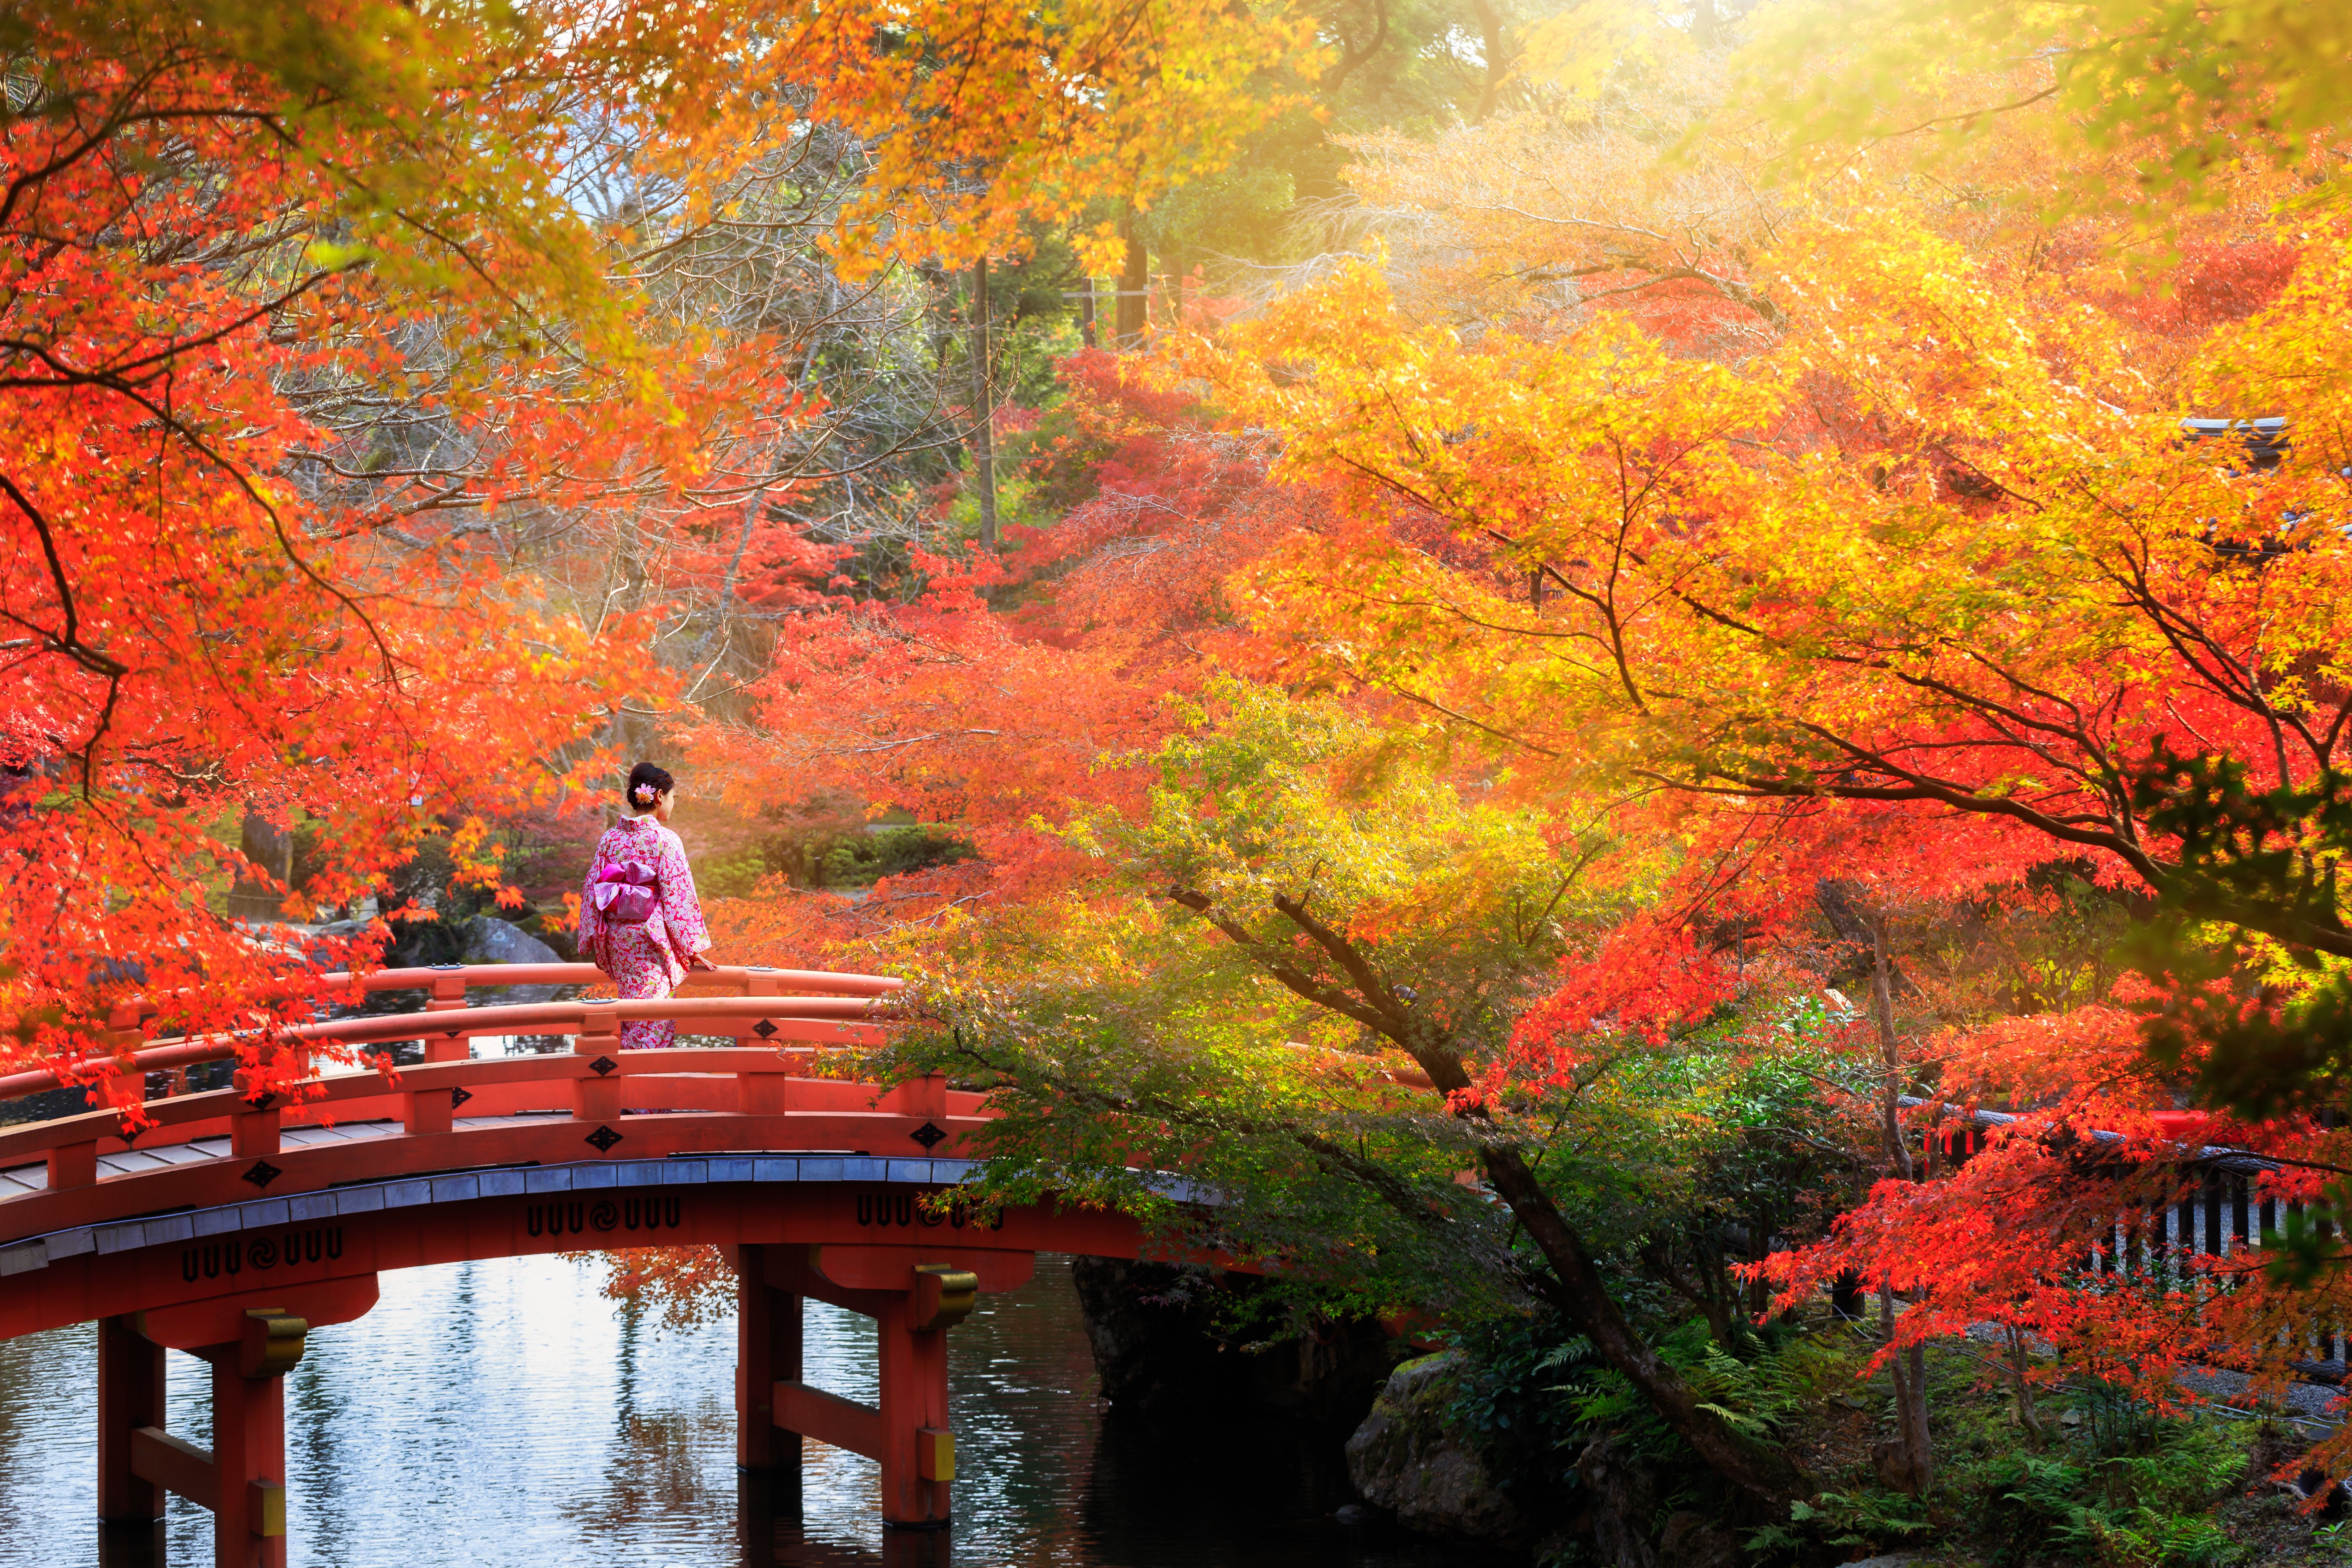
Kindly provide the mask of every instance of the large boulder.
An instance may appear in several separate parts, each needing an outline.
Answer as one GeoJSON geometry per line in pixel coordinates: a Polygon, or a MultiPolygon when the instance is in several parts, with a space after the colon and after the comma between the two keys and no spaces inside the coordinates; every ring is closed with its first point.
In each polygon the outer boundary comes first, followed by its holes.
{"type": "Polygon", "coordinates": [[[1722,1522],[1691,1510],[1679,1510],[1668,1516],[1658,1542],[1656,1554],[1660,1568],[1739,1568],[1748,1560],[1734,1531],[1722,1522]]]}
{"type": "MultiPolygon", "coordinates": [[[[475,964],[556,963],[565,962],[554,949],[509,922],[488,914],[472,919],[464,929],[463,962],[475,964]]],[[[483,988],[483,1005],[546,1003],[554,1000],[568,988],[553,984],[528,984],[483,988]]]]}
{"type": "Polygon", "coordinates": [[[240,866],[235,884],[225,900],[226,910],[232,918],[264,922],[281,921],[285,893],[281,889],[293,881],[295,846],[291,837],[262,817],[248,813],[242,825],[240,848],[245,862],[275,879],[275,887],[252,878],[247,866],[240,866]]]}
{"type": "Polygon", "coordinates": [[[1577,1471],[1584,1509],[1571,1530],[1588,1538],[1588,1551],[1612,1568],[1740,1568],[1747,1557],[1727,1521],[1684,1509],[1669,1514],[1654,1540],[1652,1536],[1661,1479],[1616,1448],[1612,1437],[1605,1436],[1588,1443],[1578,1458],[1577,1471]]]}
{"type": "Polygon", "coordinates": [[[1071,1273],[1102,1396],[1117,1411],[1156,1417],[1206,1414],[1221,1404],[1231,1409],[1246,1375],[1215,1331],[1213,1288],[1203,1275],[1184,1276],[1168,1266],[1080,1256],[1072,1259],[1071,1273]]]}
{"type": "Polygon", "coordinates": [[[1344,1447],[1350,1479],[1366,1500],[1392,1512],[1401,1523],[1417,1531],[1519,1544],[1531,1537],[1530,1521],[1497,1484],[1476,1452],[1454,1431],[1444,1414],[1455,1392],[1464,1363],[1459,1352],[1448,1352],[1405,1363],[1391,1373],[1368,1415],[1344,1447]]]}

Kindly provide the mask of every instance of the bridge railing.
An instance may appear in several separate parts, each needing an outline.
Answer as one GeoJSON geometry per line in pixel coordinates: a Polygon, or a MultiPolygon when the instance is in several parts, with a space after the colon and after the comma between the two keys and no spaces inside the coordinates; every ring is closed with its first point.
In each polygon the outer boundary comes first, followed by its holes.
{"type": "MultiPolygon", "coordinates": [[[[475,1005],[468,993],[528,985],[600,986],[611,979],[591,963],[440,965],[384,970],[356,976],[338,972],[319,977],[320,1001],[406,990],[426,992],[424,1013],[399,1013],[241,1033],[147,1041],[142,1026],[158,1015],[159,1004],[147,998],[126,999],[112,1010],[113,1048],[68,1064],[0,1076],[0,1103],[67,1085],[160,1071],[184,1073],[188,1067],[234,1058],[258,1041],[274,1040],[299,1049],[304,1042],[359,1044],[426,1040],[428,1060],[451,1059],[447,1043],[480,1035],[569,1033],[563,1028],[536,1026],[544,1017],[573,1017],[582,1003],[475,1005]],[[459,1009],[471,1015],[463,1029],[424,1018],[459,1009]],[[574,1009],[571,1014],[520,1016],[518,1006],[551,1005],[574,1009]]],[[[691,973],[675,997],[680,1002],[726,997],[769,997],[814,1002],[827,998],[857,998],[856,1008],[899,988],[902,982],[884,976],[751,966],[723,966],[691,973]]]]}
{"type": "MultiPolygon", "coordinates": [[[[849,1110],[871,1100],[875,1087],[811,1079],[816,1047],[877,1045],[885,1037],[874,1003],[900,984],[887,977],[747,968],[698,972],[685,994],[648,1001],[585,998],[558,1002],[467,1005],[466,989],[519,984],[593,984],[604,977],[591,965],[509,965],[382,972],[355,983],[373,991],[427,985],[438,1005],[421,1013],[361,1015],[246,1035],[160,1041],[75,1064],[0,1077],[0,1101],[42,1091],[63,1082],[139,1082],[135,1121],[130,1101],[0,1130],[0,1168],[46,1162],[50,1192],[95,1184],[100,1153],[228,1136],[234,1154],[275,1153],[285,1125],[400,1120],[406,1133],[447,1132],[459,1108],[471,1119],[539,1110],[608,1121],[626,1110],[704,1111],[767,1116],[806,1110],[849,1110]],[[247,1060],[226,1089],[146,1095],[146,1075],[226,1060],[247,1060]],[[672,1021],[688,1036],[731,1039],[731,1046],[620,1051],[620,1026],[636,1021],[672,1021]],[[366,1047],[423,1039],[426,1061],[399,1068],[379,1057],[354,1072],[321,1068],[366,1047]],[[473,1038],[517,1036],[571,1039],[572,1050],[472,1059],[473,1038]]],[[[945,1116],[944,1091],[918,1084],[889,1092],[880,1109],[945,1116]]]]}
{"type": "MultiPolygon", "coordinates": [[[[320,976],[321,985],[331,988],[357,987],[370,994],[397,990],[425,990],[433,996],[428,1007],[461,1002],[470,988],[503,989],[516,985],[556,984],[608,985],[611,978],[592,963],[443,965],[379,970],[355,977],[341,972],[320,976]]],[[[838,972],[798,970],[755,966],[718,966],[688,973],[679,994],[883,995],[903,984],[894,978],[838,972]]]]}

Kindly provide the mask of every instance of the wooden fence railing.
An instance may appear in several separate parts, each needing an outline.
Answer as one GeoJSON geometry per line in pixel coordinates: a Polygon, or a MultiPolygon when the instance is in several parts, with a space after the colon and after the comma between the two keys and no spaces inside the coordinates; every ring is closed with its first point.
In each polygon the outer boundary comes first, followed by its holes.
{"type": "MultiPolygon", "coordinates": [[[[2310,1205],[2261,1194],[2262,1178],[2283,1165],[2249,1150],[2200,1144],[2179,1162],[2196,1180],[2175,1198],[2122,1212],[2102,1240],[2083,1259],[2083,1273],[2091,1279],[2152,1280],[2182,1287],[2212,1276],[2198,1258],[2231,1258],[2263,1251],[2266,1238],[2307,1223],[2322,1237],[2332,1235],[2332,1223],[2324,1210],[2315,1217],[2310,1205]]],[[[2020,1120],[2009,1112],[1947,1107],[1956,1119],[1929,1129],[1923,1148],[1937,1167],[1957,1170],[1985,1146],[1987,1132],[2020,1120]]],[[[2313,1353],[2302,1369],[2328,1381],[2341,1381],[2343,1363],[2352,1346],[2340,1328],[2316,1331],[2303,1348],[2313,1353]]],[[[1906,1096],[1900,1102],[1906,1110],[1934,1107],[1934,1101],[1906,1096]]],[[[2100,1131],[2089,1134],[2095,1142],[2121,1144],[2123,1134],[2100,1131]]]]}

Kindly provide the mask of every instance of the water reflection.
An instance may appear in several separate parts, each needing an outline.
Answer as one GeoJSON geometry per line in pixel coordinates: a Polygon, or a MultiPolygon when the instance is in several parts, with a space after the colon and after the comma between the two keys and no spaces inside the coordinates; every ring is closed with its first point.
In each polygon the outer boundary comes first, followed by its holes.
{"type": "MultiPolygon", "coordinates": [[[[349,1568],[473,1563],[490,1568],[992,1568],[999,1564],[1122,1568],[1471,1568],[1460,1549],[1346,1529],[1330,1513],[1349,1498],[1333,1442],[1312,1445],[1248,1416],[1209,1433],[1133,1428],[1103,1419],[1066,1265],[1047,1258],[1022,1290],[989,1299],[953,1333],[951,1399],[959,1447],[954,1528],[940,1533],[884,1531],[871,1462],[810,1443],[799,1475],[742,1476],[734,1468],[731,1323],[672,1333],[598,1299],[587,1272],[553,1258],[524,1258],[386,1273],[380,1305],[359,1322],[321,1330],[288,1383],[290,1563],[349,1568]]],[[[78,1568],[96,1557],[93,1334],[82,1326],[0,1345],[0,1568],[78,1568]]],[[[870,1321],[812,1302],[805,1316],[808,1375],[845,1397],[874,1399],[877,1353],[870,1321]]],[[[209,1444],[204,1364],[171,1355],[170,1425],[191,1442],[209,1444]]],[[[209,1516],[174,1497],[160,1534],[173,1568],[210,1562],[209,1516]]],[[[110,1563],[147,1558],[136,1530],[107,1545],[110,1563]]]]}

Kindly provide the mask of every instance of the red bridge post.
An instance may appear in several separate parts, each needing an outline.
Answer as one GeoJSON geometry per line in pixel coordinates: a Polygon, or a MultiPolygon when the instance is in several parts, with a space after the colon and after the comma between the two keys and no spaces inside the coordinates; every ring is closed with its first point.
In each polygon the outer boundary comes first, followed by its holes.
{"type": "Polygon", "coordinates": [[[175,1492],[214,1513],[215,1568],[285,1568],[286,1546],[284,1374],[300,1363],[312,1324],[351,1321],[377,1300],[377,1279],[373,1273],[289,1286],[261,1298],[278,1305],[248,1306],[253,1295],[229,1295],[152,1308],[136,1316],[104,1319],[99,1326],[99,1363],[100,1560],[152,1561],[152,1537],[121,1528],[161,1517],[163,1492],[175,1492]],[[164,1429],[164,1348],[187,1350],[212,1366],[213,1447],[207,1451],[164,1429]]]}
{"type": "MultiPolygon", "coordinates": [[[[573,1115],[583,1122],[593,1121],[608,1124],[621,1118],[621,1083],[608,1074],[580,1078],[573,1081],[573,1115]]],[[[619,1049],[618,1021],[612,1008],[612,999],[593,999],[586,1005],[573,1048],[575,1054],[606,1059],[619,1049]]]]}
{"type": "MultiPolygon", "coordinates": [[[[813,1387],[796,1376],[778,1378],[772,1385],[771,1420],[785,1433],[814,1439],[873,1459],[879,1465],[883,1522],[896,1531],[929,1531],[948,1525],[955,1450],[949,1424],[947,1331],[968,1315],[977,1302],[981,1277],[952,1262],[913,1262],[907,1247],[833,1247],[779,1246],[743,1248],[739,1268],[761,1268],[771,1288],[826,1301],[876,1321],[878,1343],[878,1401],[871,1407],[813,1387]],[[820,1253],[848,1273],[830,1274],[817,1265],[820,1253]]],[[[741,1408],[747,1424],[755,1414],[747,1396],[741,1408]]],[[[747,1359],[757,1351],[747,1331],[747,1359]]]]}
{"type": "Polygon", "coordinates": [[[733,1249],[739,1292],[737,1396],[739,1420],[738,1467],[748,1470],[769,1470],[787,1464],[796,1468],[801,1460],[800,1436],[777,1427],[772,1394],[776,1382],[799,1382],[803,1374],[803,1298],[769,1283],[769,1244],[747,1244],[733,1249]]]}
{"type": "MultiPolygon", "coordinates": [[[[263,1157],[281,1152],[283,1118],[273,1096],[265,1094],[256,1098],[241,1098],[230,1114],[229,1124],[232,1154],[238,1158],[263,1157]]],[[[232,1076],[232,1082],[241,1097],[254,1095],[257,1089],[258,1071],[239,1067],[232,1076]]]]}
{"type": "Polygon", "coordinates": [[[127,1317],[110,1317],[98,1321],[98,1512],[102,1524],[150,1523],[164,1515],[164,1489],[132,1468],[132,1434],[142,1427],[163,1428],[165,1417],[165,1347],[142,1335],[127,1317]]]}
{"type": "Polygon", "coordinates": [[[879,1457],[885,1524],[898,1529],[935,1529],[949,1524],[954,1454],[948,1404],[947,1328],[969,1312],[978,1288],[974,1277],[946,1265],[924,1265],[917,1269],[917,1288],[892,1303],[877,1319],[882,1451],[879,1457]]]}
{"type": "MultiPolygon", "coordinates": [[[[459,973],[436,974],[432,981],[425,1010],[430,1013],[467,1009],[465,974],[459,973]]],[[[427,1037],[424,1059],[428,1063],[467,1060],[470,1057],[470,1042],[460,1035],[447,1034],[427,1037]]]]}
{"type": "Polygon", "coordinates": [[[282,1370],[248,1374],[244,1368],[251,1360],[244,1345],[231,1344],[206,1348],[201,1352],[213,1365],[215,1568],[286,1568],[287,1546],[284,1499],[285,1444],[282,1370]]]}

